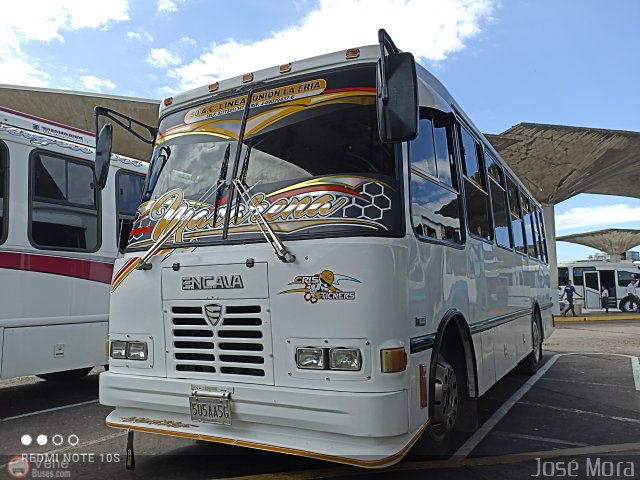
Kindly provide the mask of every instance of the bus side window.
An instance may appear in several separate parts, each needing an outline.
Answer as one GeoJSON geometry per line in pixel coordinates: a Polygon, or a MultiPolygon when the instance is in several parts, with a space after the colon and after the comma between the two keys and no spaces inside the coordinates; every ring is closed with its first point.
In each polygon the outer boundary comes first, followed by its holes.
{"type": "Polygon", "coordinates": [[[528,256],[537,260],[538,256],[537,249],[536,235],[537,233],[534,224],[533,212],[532,210],[531,201],[528,195],[521,190],[520,194],[521,202],[521,209],[523,213],[523,218],[525,230],[528,256]]]}
{"type": "Polygon", "coordinates": [[[636,279],[636,273],[634,273],[627,271],[622,270],[618,270],[618,286],[621,287],[627,287],[628,285],[631,281],[636,279]]]}
{"type": "Polygon", "coordinates": [[[520,203],[518,189],[517,185],[511,177],[507,177],[508,193],[510,209],[513,238],[515,248],[518,253],[526,253],[526,246],[524,232],[524,225],[522,220],[522,216],[520,212],[520,203]]]}
{"type": "Polygon", "coordinates": [[[414,231],[418,237],[437,240],[448,243],[463,244],[460,198],[456,182],[455,160],[450,154],[453,150],[452,116],[421,107],[418,137],[409,144],[409,153],[411,168],[411,207],[414,231]]]}
{"type": "Polygon", "coordinates": [[[536,217],[538,228],[538,252],[540,261],[548,265],[548,256],[546,240],[546,235],[542,210],[541,210],[537,205],[535,209],[536,213],[536,217]]]}
{"type": "Polygon", "coordinates": [[[507,196],[504,172],[502,166],[487,152],[485,156],[489,178],[489,183],[492,201],[493,209],[494,233],[497,244],[508,249],[512,249],[513,245],[510,219],[507,204],[507,196]]]}
{"type": "Polygon", "coordinates": [[[573,282],[574,286],[581,286],[584,284],[583,279],[583,273],[586,271],[596,271],[596,267],[574,267],[573,270],[573,282]]]}
{"type": "Polygon", "coordinates": [[[94,176],[92,166],[76,160],[67,159],[47,152],[34,152],[30,163],[31,191],[30,221],[29,226],[30,240],[35,247],[43,249],[85,251],[93,252],[99,249],[99,237],[97,195],[93,186],[94,176]]]}
{"type": "Polygon", "coordinates": [[[118,248],[121,253],[126,249],[135,217],[136,212],[141,200],[142,193],[145,177],[141,175],[119,170],[116,177],[116,198],[118,215],[117,220],[118,248]]]}
{"type": "Polygon", "coordinates": [[[8,201],[7,197],[8,173],[7,167],[8,163],[7,158],[7,150],[3,143],[0,143],[0,244],[6,240],[7,232],[7,223],[8,201]]]}
{"type": "Polygon", "coordinates": [[[465,127],[460,126],[462,168],[464,176],[464,193],[466,201],[466,211],[469,234],[490,241],[493,237],[492,222],[489,216],[490,207],[482,148],[465,127]]]}
{"type": "Polygon", "coordinates": [[[569,275],[569,271],[568,267],[558,267],[558,285],[561,286],[565,286],[567,285],[570,278],[569,275]]]}

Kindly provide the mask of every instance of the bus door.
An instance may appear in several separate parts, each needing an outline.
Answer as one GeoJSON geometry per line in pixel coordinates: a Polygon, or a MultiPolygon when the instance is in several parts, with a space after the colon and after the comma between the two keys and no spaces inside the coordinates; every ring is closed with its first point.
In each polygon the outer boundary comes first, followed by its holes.
{"type": "Polygon", "coordinates": [[[600,276],[600,288],[605,285],[609,293],[609,308],[617,308],[618,303],[620,299],[617,294],[616,281],[616,270],[599,270],[600,276]]]}
{"type": "Polygon", "coordinates": [[[583,274],[584,296],[584,304],[586,309],[601,309],[600,292],[600,272],[596,271],[585,271],[583,274]]]}

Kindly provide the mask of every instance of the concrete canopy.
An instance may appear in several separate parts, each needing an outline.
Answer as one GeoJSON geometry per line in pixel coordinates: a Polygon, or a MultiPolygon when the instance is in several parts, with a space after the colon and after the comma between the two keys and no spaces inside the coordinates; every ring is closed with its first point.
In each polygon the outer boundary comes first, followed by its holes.
{"type": "Polygon", "coordinates": [[[603,230],[567,235],[555,238],[558,241],[563,241],[575,243],[591,247],[614,256],[621,255],[632,248],[640,244],[640,230],[634,229],[605,229],[603,230]]]}
{"type": "Polygon", "coordinates": [[[635,132],[527,123],[521,123],[498,135],[485,135],[533,195],[543,204],[553,205],[580,193],[615,195],[640,198],[640,170],[637,165],[640,158],[640,132],[635,132]]]}
{"type": "MultiPolygon", "coordinates": [[[[92,132],[95,130],[93,110],[97,105],[109,108],[132,117],[151,126],[157,126],[160,101],[71,91],[33,88],[20,86],[0,85],[0,105],[9,108],[92,132]]],[[[151,154],[151,147],[133,136],[114,124],[113,152],[147,161],[151,154]]]]}

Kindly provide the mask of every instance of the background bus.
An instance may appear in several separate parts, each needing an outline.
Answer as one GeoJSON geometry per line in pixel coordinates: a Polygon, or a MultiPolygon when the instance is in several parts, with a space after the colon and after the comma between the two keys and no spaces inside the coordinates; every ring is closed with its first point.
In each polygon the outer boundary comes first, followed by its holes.
{"type": "Polygon", "coordinates": [[[140,197],[147,164],[137,160],[113,155],[106,188],[99,193],[94,187],[94,155],[95,136],[89,132],[4,108],[0,108],[0,306],[0,379],[34,374],[47,379],[67,379],[84,376],[94,366],[106,364],[105,345],[108,332],[108,303],[113,262],[125,247],[140,197]]]}
{"type": "Polygon", "coordinates": [[[622,312],[635,311],[636,307],[627,296],[626,288],[630,281],[640,277],[640,265],[629,262],[614,263],[603,261],[586,261],[564,262],[558,262],[558,283],[560,287],[567,285],[567,280],[572,280],[578,294],[584,298],[574,298],[575,303],[582,303],[586,309],[601,309],[600,291],[602,284],[606,286],[609,293],[609,308],[619,308],[622,312]]]}
{"type": "Polygon", "coordinates": [[[100,402],[116,407],[106,419],[111,427],[247,446],[367,467],[379,467],[399,461],[415,443],[426,455],[444,447],[452,430],[474,427],[474,401],[517,365],[531,375],[541,362],[542,341],[552,333],[550,281],[542,209],[438,80],[394,47],[382,30],[379,45],[351,49],[286,64],[204,86],[165,100],[161,106],[159,132],[145,189],[125,258],[117,260],[111,299],[109,371],[100,375],[100,402]]]}

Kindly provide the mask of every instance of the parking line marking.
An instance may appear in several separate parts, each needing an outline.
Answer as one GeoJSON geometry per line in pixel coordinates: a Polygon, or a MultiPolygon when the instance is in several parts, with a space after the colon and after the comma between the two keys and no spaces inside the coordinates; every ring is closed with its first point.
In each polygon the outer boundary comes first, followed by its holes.
{"type": "Polygon", "coordinates": [[[76,403],[48,409],[37,411],[0,419],[0,422],[4,422],[12,420],[41,414],[75,407],[80,406],[98,403],[98,399],[89,401],[76,403]]]}
{"type": "Polygon", "coordinates": [[[635,386],[636,390],[640,391],[640,362],[638,358],[639,357],[632,357],[631,360],[634,379],[635,386]]]}
{"type": "Polygon", "coordinates": [[[505,402],[494,413],[451,457],[449,460],[460,461],[466,458],[484,438],[511,409],[532,387],[555,363],[564,354],[555,354],[552,358],[547,361],[538,371],[535,375],[528,379],[526,383],[505,402]]]}
{"type": "Polygon", "coordinates": [[[494,430],[491,433],[492,436],[496,436],[500,438],[509,438],[529,440],[537,441],[545,443],[550,443],[569,446],[580,447],[588,447],[593,445],[577,442],[573,442],[565,440],[539,436],[520,434],[494,430]]]}
{"type": "Polygon", "coordinates": [[[579,409],[569,408],[552,405],[526,401],[523,401],[519,404],[525,405],[544,408],[563,412],[572,413],[583,415],[590,415],[598,417],[624,422],[632,423],[636,423],[640,424],[640,419],[624,417],[606,415],[601,413],[582,410],[579,409]]]}
{"type": "Polygon", "coordinates": [[[517,453],[499,456],[490,456],[471,458],[459,461],[445,460],[421,461],[400,463],[380,470],[362,469],[354,467],[343,467],[287,472],[283,472],[232,477],[227,477],[221,480],[317,480],[331,478],[339,476],[343,478],[347,477],[368,476],[374,474],[391,474],[390,478],[394,478],[393,474],[399,472],[422,470],[451,469],[522,463],[533,461],[539,458],[552,458],[573,457],[587,455],[609,454],[623,452],[640,452],[640,443],[617,444],[560,449],[542,451],[517,453]]]}

